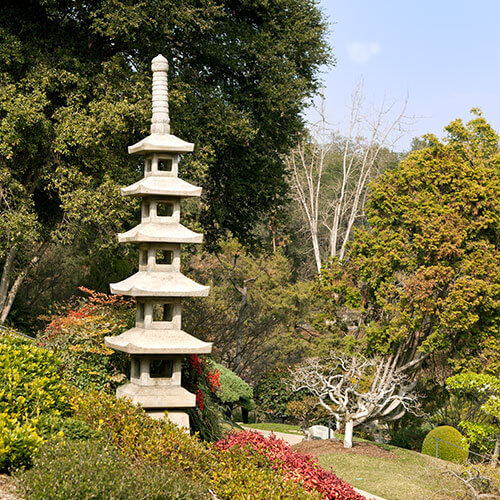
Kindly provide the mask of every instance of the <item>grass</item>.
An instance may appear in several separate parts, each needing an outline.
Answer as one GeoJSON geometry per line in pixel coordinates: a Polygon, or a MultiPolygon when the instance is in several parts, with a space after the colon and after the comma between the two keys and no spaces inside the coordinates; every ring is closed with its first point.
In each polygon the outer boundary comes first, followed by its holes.
{"type": "Polygon", "coordinates": [[[240,422],[239,424],[245,427],[251,428],[253,429],[270,431],[287,433],[298,434],[304,434],[300,431],[300,427],[297,425],[286,424],[276,423],[254,423],[244,424],[240,422]]]}
{"type": "Polygon", "coordinates": [[[378,458],[350,453],[332,453],[319,456],[319,463],[327,469],[331,468],[337,475],[349,483],[363,490],[390,500],[450,500],[460,498],[460,493],[464,491],[461,482],[443,473],[445,469],[458,468],[454,464],[437,459],[412,451],[391,446],[385,445],[383,447],[397,455],[397,459],[378,458]]]}
{"type": "MultiPolygon", "coordinates": [[[[337,475],[349,483],[363,490],[389,500],[456,500],[464,490],[462,484],[456,479],[443,473],[447,468],[457,470],[458,466],[452,463],[430,457],[417,452],[388,445],[379,445],[385,449],[392,452],[396,455],[397,459],[373,457],[351,453],[332,453],[318,456],[320,465],[328,469],[332,469],[337,475]]],[[[295,425],[274,423],[252,423],[240,425],[254,429],[297,434],[302,434],[299,427],[295,425]]],[[[375,443],[354,437],[354,441],[375,443]]],[[[336,434],[337,439],[343,439],[342,435],[336,434]]]]}

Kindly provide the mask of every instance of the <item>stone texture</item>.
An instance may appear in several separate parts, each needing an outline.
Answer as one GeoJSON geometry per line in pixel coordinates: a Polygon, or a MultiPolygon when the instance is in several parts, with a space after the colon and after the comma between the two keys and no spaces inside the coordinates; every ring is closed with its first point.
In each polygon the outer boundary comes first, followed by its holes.
{"type": "Polygon", "coordinates": [[[197,397],[181,386],[182,360],[186,354],[211,353],[212,344],[197,339],[181,329],[182,298],[208,296],[209,287],[199,284],[180,273],[180,244],[185,243],[201,243],[203,235],[194,232],[180,224],[181,199],[189,197],[199,197],[202,193],[200,188],[178,178],[179,154],[193,151],[194,145],[170,134],[170,123],[168,104],[167,61],[161,54],[152,60],[153,82],[153,91],[151,135],[128,148],[130,154],[140,154],[144,156],[144,177],[130,186],[122,188],[121,195],[141,198],[141,223],[117,237],[121,243],[139,243],[139,271],[122,281],[110,285],[112,293],[137,297],[136,326],[118,336],[105,338],[105,344],[109,347],[131,355],[131,371],[130,382],[117,389],[117,397],[125,397],[144,408],[153,418],[163,418],[166,410],[168,418],[181,427],[189,429],[189,417],[186,410],[195,406],[197,397]]]}
{"type": "Polygon", "coordinates": [[[118,238],[119,242],[146,242],[169,243],[202,243],[203,239],[203,235],[192,231],[178,223],[144,222],[124,233],[119,233],[118,238]]]}
{"type": "Polygon", "coordinates": [[[306,431],[306,435],[308,439],[330,439],[334,438],[334,429],[330,429],[330,436],[328,427],[321,425],[315,425],[310,427],[306,431]]]}
{"type": "Polygon", "coordinates": [[[186,142],[173,135],[167,134],[152,134],[133,145],[128,148],[129,154],[136,154],[152,152],[175,152],[177,153],[192,152],[195,144],[186,142]]]}
{"type": "Polygon", "coordinates": [[[122,196],[130,196],[141,197],[149,195],[169,196],[178,197],[197,197],[201,196],[202,189],[187,182],[177,177],[169,176],[150,176],[146,177],[127,187],[121,189],[122,196]]]}
{"type": "Polygon", "coordinates": [[[118,283],[110,284],[111,293],[137,297],[203,297],[209,295],[209,287],[201,285],[183,275],[179,272],[174,271],[168,272],[155,272],[139,271],[130,277],[118,283]]]}
{"type": "Polygon", "coordinates": [[[108,337],[106,341],[107,346],[114,349],[131,354],[197,354],[210,353],[212,348],[212,344],[204,342],[181,330],[146,329],[142,328],[133,328],[116,337],[108,337]]]}

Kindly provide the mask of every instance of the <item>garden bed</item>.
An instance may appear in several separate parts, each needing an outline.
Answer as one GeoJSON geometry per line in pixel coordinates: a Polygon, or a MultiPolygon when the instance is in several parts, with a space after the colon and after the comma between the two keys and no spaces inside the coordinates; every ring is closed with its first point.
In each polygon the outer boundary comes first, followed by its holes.
{"type": "Polygon", "coordinates": [[[378,458],[398,459],[394,453],[383,448],[377,445],[365,442],[354,442],[352,448],[343,448],[343,441],[333,440],[310,440],[308,441],[303,441],[292,446],[293,450],[303,453],[309,453],[318,456],[333,453],[350,453],[378,458]]]}

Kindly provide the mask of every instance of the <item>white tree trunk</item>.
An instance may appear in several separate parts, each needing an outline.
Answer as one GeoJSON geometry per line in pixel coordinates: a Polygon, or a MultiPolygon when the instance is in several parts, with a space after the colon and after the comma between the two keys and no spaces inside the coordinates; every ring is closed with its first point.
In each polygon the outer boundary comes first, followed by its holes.
{"type": "MultiPolygon", "coordinates": [[[[5,265],[2,277],[2,294],[0,297],[0,325],[4,324],[9,314],[17,293],[29,271],[38,263],[46,247],[46,244],[40,244],[36,253],[25,268],[19,272],[9,290],[9,284],[8,273],[10,269],[6,270],[8,262],[5,265]],[[4,276],[6,279],[5,284],[5,290],[4,287],[4,276]]],[[[12,261],[9,265],[13,265],[12,261]]]]}
{"type": "Polygon", "coordinates": [[[353,432],[354,424],[353,420],[347,420],[345,424],[344,437],[344,442],[343,440],[344,448],[352,448],[353,444],[352,442],[353,436],[353,432]]]}
{"type": "Polygon", "coordinates": [[[2,275],[0,279],[0,311],[2,310],[5,303],[7,299],[9,288],[9,284],[11,277],[12,270],[14,266],[14,262],[16,255],[16,247],[12,246],[9,251],[7,255],[3,269],[2,275]]]}

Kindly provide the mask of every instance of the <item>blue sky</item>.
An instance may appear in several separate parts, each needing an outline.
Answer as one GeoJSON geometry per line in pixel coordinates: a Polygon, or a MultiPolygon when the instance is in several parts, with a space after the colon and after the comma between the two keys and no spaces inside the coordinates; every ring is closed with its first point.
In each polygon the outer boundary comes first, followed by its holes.
{"type": "MultiPolygon", "coordinates": [[[[384,98],[401,106],[408,95],[407,114],[417,116],[407,137],[399,142],[398,150],[407,149],[412,137],[430,132],[443,136],[442,128],[455,118],[469,119],[469,108],[479,107],[488,121],[500,133],[500,0],[420,0],[416,2],[389,0],[320,0],[320,6],[331,22],[329,39],[337,62],[335,67],[325,69],[323,73],[325,102],[327,119],[337,129],[345,133],[352,91],[362,78],[366,105],[379,106],[384,98]]],[[[308,110],[305,117],[313,122],[315,114],[308,110]]]]}

